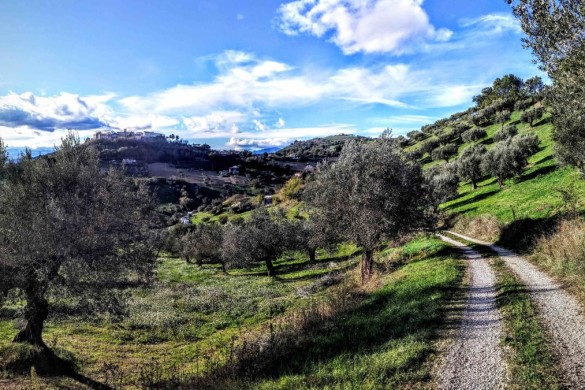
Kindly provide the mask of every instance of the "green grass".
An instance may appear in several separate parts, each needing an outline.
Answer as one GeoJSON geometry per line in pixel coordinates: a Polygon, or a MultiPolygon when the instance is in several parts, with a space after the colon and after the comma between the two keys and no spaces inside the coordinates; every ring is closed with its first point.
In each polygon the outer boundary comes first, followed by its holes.
{"type": "MultiPolygon", "coordinates": [[[[139,366],[154,361],[162,361],[179,365],[192,365],[204,359],[206,353],[218,354],[231,341],[232,337],[248,331],[254,331],[273,319],[297,309],[326,298],[328,291],[336,284],[325,283],[323,278],[355,269],[358,259],[351,256],[358,250],[352,245],[343,245],[334,253],[319,252],[315,263],[311,265],[306,254],[290,253],[274,262],[278,274],[277,278],[268,277],[262,264],[249,269],[235,269],[226,274],[216,265],[195,266],[175,258],[164,257],[159,260],[156,283],[151,287],[132,289],[128,307],[128,316],[121,321],[112,320],[104,316],[93,318],[61,317],[48,320],[44,337],[49,346],[74,352],[79,360],[83,374],[98,379],[103,377],[101,370],[104,363],[111,363],[119,366],[129,381],[136,380],[139,366]]],[[[17,332],[12,320],[8,316],[0,318],[0,349],[11,346],[11,341],[17,332]]]]}
{"type": "MultiPolygon", "coordinates": [[[[534,132],[540,139],[540,151],[529,159],[529,166],[519,178],[507,180],[503,189],[499,188],[494,177],[486,178],[478,183],[479,189],[471,190],[470,182],[461,183],[458,197],[442,205],[443,210],[470,218],[484,214],[493,214],[503,223],[525,218],[538,219],[549,217],[559,212],[564,204],[558,189],[568,190],[573,189],[576,196],[581,199],[585,198],[585,183],[574,169],[558,167],[553,155],[552,126],[549,113],[539,122],[535,123],[534,127],[530,128],[528,124],[518,123],[519,134],[534,132]]],[[[491,138],[496,131],[500,129],[502,125],[493,125],[486,128],[488,137],[482,141],[488,149],[494,146],[491,138]]],[[[520,113],[515,111],[509,124],[518,121],[520,113]]],[[[585,211],[585,203],[581,203],[580,207],[585,211]]],[[[461,150],[469,145],[463,144],[461,150]]]]}
{"type": "Polygon", "coordinates": [[[306,342],[298,353],[294,353],[279,365],[276,376],[256,382],[251,388],[272,389],[355,388],[366,389],[422,387],[431,387],[429,357],[433,352],[433,339],[444,317],[444,306],[451,295],[454,287],[460,285],[463,271],[459,261],[447,254],[448,248],[440,241],[432,237],[417,240],[407,245],[407,252],[413,256],[406,265],[382,279],[380,288],[370,294],[357,308],[328,324],[322,334],[306,342]]]}
{"type": "MultiPolygon", "coordinates": [[[[45,340],[50,347],[74,353],[83,374],[98,380],[104,380],[103,365],[109,363],[118,366],[127,383],[136,382],[140,365],[155,361],[190,369],[203,363],[209,355],[219,356],[227,351],[231,340],[245,332],[259,332],[275,319],[321,301],[326,302],[342,280],[354,277],[359,254],[354,245],[342,245],[336,253],[319,252],[315,263],[310,263],[305,254],[290,253],[275,262],[278,278],[266,277],[262,266],[249,269],[234,269],[225,274],[217,266],[207,265],[200,267],[172,258],[162,258],[159,264],[156,284],[149,288],[133,288],[127,316],[120,323],[103,318],[88,319],[68,317],[54,318],[47,322],[45,340]]],[[[433,338],[443,318],[443,305],[461,279],[462,271],[459,261],[450,257],[442,243],[434,238],[417,238],[401,248],[388,248],[378,255],[380,262],[407,263],[395,272],[381,275],[378,289],[370,293],[364,291],[356,309],[329,320],[316,336],[303,343],[302,350],[293,348],[279,363],[278,376],[259,379],[254,388],[304,388],[329,386],[371,388],[428,382],[431,369],[426,359],[433,354],[433,338]]],[[[0,318],[0,352],[9,350],[16,331],[11,318],[0,318]]],[[[247,378],[239,384],[249,383],[247,378]]]]}

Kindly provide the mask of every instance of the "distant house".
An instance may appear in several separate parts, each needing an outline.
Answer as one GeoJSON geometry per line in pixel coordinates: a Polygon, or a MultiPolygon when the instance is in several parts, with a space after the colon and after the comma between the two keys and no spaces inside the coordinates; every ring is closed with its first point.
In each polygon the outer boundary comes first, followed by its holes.
{"type": "Polygon", "coordinates": [[[191,225],[191,221],[189,217],[190,216],[185,216],[180,218],[180,223],[184,225],[191,225]]]}
{"type": "Polygon", "coordinates": [[[238,166],[233,166],[228,169],[229,174],[233,175],[237,175],[236,176],[240,174],[240,171],[238,166]]]}
{"type": "Polygon", "coordinates": [[[122,164],[127,165],[135,165],[137,164],[137,160],[135,159],[123,159],[122,162],[122,164]]]}
{"type": "Polygon", "coordinates": [[[142,132],[134,132],[125,130],[116,132],[112,131],[105,132],[99,131],[94,134],[93,138],[97,140],[109,140],[111,141],[119,139],[128,139],[144,141],[165,140],[165,134],[148,131],[142,132]]]}
{"type": "Polygon", "coordinates": [[[271,195],[267,195],[269,196],[264,196],[263,201],[262,199],[262,204],[265,205],[272,205],[273,201],[273,196],[271,195]]]}
{"type": "Polygon", "coordinates": [[[220,172],[219,170],[219,176],[222,177],[228,177],[229,175],[229,171],[225,170],[221,170],[220,172]]]}

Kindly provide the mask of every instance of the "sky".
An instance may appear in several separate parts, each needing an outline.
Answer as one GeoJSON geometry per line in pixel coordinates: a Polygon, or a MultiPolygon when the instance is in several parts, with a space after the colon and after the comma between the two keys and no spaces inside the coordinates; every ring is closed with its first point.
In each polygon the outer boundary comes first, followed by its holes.
{"type": "Polygon", "coordinates": [[[85,1],[7,0],[0,3],[0,136],[10,148],[51,149],[72,128],[83,138],[105,130],[155,131],[178,136],[193,143],[206,143],[217,149],[258,149],[283,146],[295,140],[342,133],[377,136],[387,127],[397,136],[472,106],[472,96],[504,74],[513,73],[525,79],[540,74],[529,51],[521,47],[522,31],[505,0],[260,0],[250,1],[216,0],[85,1]]]}

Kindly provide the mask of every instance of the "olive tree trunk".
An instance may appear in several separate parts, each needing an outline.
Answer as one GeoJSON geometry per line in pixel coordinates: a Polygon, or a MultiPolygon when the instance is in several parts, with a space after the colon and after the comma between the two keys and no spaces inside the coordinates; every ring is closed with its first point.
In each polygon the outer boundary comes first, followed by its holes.
{"type": "Polygon", "coordinates": [[[316,258],[316,248],[311,248],[308,250],[310,262],[313,263],[315,262],[316,258]]]}
{"type": "Polygon", "coordinates": [[[27,343],[44,348],[47,348],[43,340],[42,334],[45,320],[47,319],[49,312],[49,305],[42,292],[42,288],[36,288],[33,287],[25,289],[25,296],[27,304],[24,310],[24,318],[27,322],[25,328],[18,333],[13,340],[14,342],[27,343]]]}
{"type": "Polygon", "coordinates": [[[370,280],[373,273],[373,250],[369,249],[364,249],[362,256],[361,265],[361,278],[362,284],[366,283],[370,280]]]}
{"type": "Polygon", "coordinates": [[[267,275],[271,277],[276,276],[276,272],[271,259],[266,259],[265,261],[267,269],[267,275]]]}

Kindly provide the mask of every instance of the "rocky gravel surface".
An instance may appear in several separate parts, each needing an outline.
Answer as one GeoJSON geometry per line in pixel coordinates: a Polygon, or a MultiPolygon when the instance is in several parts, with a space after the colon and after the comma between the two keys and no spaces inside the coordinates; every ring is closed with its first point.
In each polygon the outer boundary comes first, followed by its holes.
{"type": "Polygon", "coordinates": [[[581,307],[574,297],[561,288],[554,280],[526,260],[507,249],[457,233],[450,232],[455,235],[470,241],[490,247],[494,251],[504,260],[506,264],[526,286],[531,297],[536,304],[540,317],[559,361],[563,372],[563,382],[568,388],[585,389],[585,318],[581,307]]]}
{"type": "Polygon", "coordinates": [[[470,284],[468,297],[463,314],[463,319],[457,339],[447,353],[444,365],[440,371],[439,389],[501,389],[505,387],[506,379],[506,366],[503,352],[501,348],[501,339],[503,335],[503,325],[501,316],[496,306],[495,275],[488,261],[479,254],[468,247],[447,237],[439,236],[446,242],[454,246],[461,248],[469,262],[470,284]]]}

